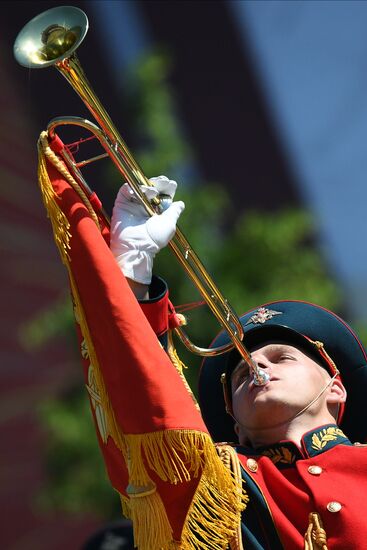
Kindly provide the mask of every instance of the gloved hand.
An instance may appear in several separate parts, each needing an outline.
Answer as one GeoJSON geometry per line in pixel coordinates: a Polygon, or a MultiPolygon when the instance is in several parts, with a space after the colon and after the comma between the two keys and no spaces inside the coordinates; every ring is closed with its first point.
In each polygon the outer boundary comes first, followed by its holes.
{"type": "MultiPolygon", "coordinates": [[[[119,190],[113,210],[111,221],[111,233],[110,248],[117,262],[125,276],[139,283],[150,285],[152,276],[153,260],[157,252],[166,246],[174,235],[177,221],[185,206],[182,201],[173,202],[162,214],[149,216],[144,207],[128,184],[124,184],[119,190]]],[[[164,176],[149,179],[155,187],[142,186],[142,190],[150,200],[160,194],[168,195],[173,199],[177,186],[176,182],[164,176]]]]}

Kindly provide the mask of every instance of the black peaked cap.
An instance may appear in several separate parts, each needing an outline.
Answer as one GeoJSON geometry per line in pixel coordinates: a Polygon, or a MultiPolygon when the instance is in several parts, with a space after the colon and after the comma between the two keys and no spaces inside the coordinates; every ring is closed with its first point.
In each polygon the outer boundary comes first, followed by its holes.
{"type": "MultiPolygon", "coordinates": [[[[331,311],[311,303],[299,301],[279,301],[266,304],[247,313],[240,318],[244,329],[244,343],[249,351],[260,345],[273,340],[281,340],[302,348],[320,362],[320,357],[305,336],[314,341],[320,341],[340,372],[340,376],[348,395],[343,418],[340,427],[352,442],[367,442],[367,423],[365,419],[367,411],[367,356],[366,351],[349,325],[331,311]]],[[[221,380],[221,374],[227,370],[232,370],[241,358],[237,350],[222,355],[203,359],[199,377],[199,402],[204,420],[214,441],[238,441],[234,430],[234,420],[226,413],[221,380]]],[[[220,346],[229,341],[228,335],[222,331],[213,342],[212,347],[220,346]]]]}

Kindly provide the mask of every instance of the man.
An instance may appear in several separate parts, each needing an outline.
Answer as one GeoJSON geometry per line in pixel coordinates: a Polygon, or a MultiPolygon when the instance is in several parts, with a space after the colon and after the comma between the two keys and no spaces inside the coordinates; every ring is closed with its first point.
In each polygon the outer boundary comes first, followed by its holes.
{"type": "Polygon", "coordinates": [[[216,440],[238,437],[241,446],[237,448],[250,498],[248,506],[242,516],[244,537],[249,548],[361,548],[364,544],[360,537],[365,530],[363,523],[365,507],[363,497],[366,480],[366,447],[353,445],[350,441],[366,441],[366,428],[361,418],[365,405],[364,390],[366,386],[366,356],[363,348],[350,328],[334,314],[313,304],[283,301],[266,305],[245,315],[242,319],[245,331],[245,339],[255,360],[270,376],[269,384],[257,388],[248,374],[248,369],[237,361],[235,352],[226,364],[227,408],[233,417],[219,413],[224,404],[214,405],[221,397],[218,379],[221,368],[217,359],[205,361],[200,380],[202,412],[209,430],[216,440]],[[309,526],[305,528],[308,516],[309,526]],[[209,391],[212,398],[207,400],[209,391]]]}
{"type": "MultiPolygon", "coordinates": [[[[231,352],[227,358],[219,357],[205,359],[200,374],[199,391],[201,412],[214,441],[239,441],[237,451],[244,487],[250,498],[242,515],[241,535],[233,544],[254,549],[355,549],[364,547],[367,533],[365,495],[367,487],[367,450],[362,444],[353,445],[348,438],[366,441],[367,430],[362,419],[365,406],[364,390],[367,386],[366,353],[351,328],[331,312],[312,304],[301,302],[284,301],[262,306],[241,317],[245,333],[244,341],[258,367],[268,374],[269,381],[263,385],[256,385],[251,369],[240,357],[237,351],[231,352]],[[350,394],[347,400],[346,385],[350,394]]],[[[119,192],[112,219],[111,248],[122,270],[126,274],[137,297],[148,299],[153,256],[173,236],[173,225],[156,216],[148,220],[140,207],[135,207],[131,192],[125,187],[119,192]],[[134,255],[134,270],[129,259],[134,255]],[[137,262],[137,247],[141,258],[137,262]],[[135,236],[139,234],[139,247],[135,236]]],[[[173,182],[161,177],[156,180],[159,190],[172,195],[175,187],[173,182]]],[[[175,222],[183,206],[173,202],[175,222]]],[[[228,338],[222,333],[214,344],[222,345],[228,338]]]]}
{"type": "MultiPolygon", "coordinates": [[[[317,306],[300,302],[281,302],[264,305],[242,317],[246,344],[269,379],[266,385],[255,387],[252,375],[234,351],[227,357],[208,358],[202,364],[199,388],[201,417],[180,376],[179,363],[169,348],[170,360],[156,337],[165,345],[168,326],[175,326],[177,318],[170,308],[165,283],[151,275],[154,256],[172,237],[183,204],[173,203],[164,214],[149,219],[126,185],[119,191],[112,217],[110,251],[108,230],[96,201],[90,202],[79,192],[78,185],[60,174],[59,160],[53,158],[50,148],[58,152],[59,144],[51,142],[40,151],[40,186],[62,260],[68,271],[80,341],[86,383],[98,439],[112,485],[120,495],[124,513],[133,520],[135,545],[141,550],[201,549],[278,549],[295,550],[317,548],[335,550],[364,548],[367,532],[365,497],[367,486],[367,455],[365,447],[351,443],[366,440],[365,405],[366,353],[349,326],[332,313],[317,306]],[[213,445],[213,441],[237,442],[237,446],[213,445]]],[[[176,185],[165,177],[157,179],[155,192],[173,196],[176,185]]],[[[228,337],[221,333],[214,344],[223,344],[228,337]]]]}

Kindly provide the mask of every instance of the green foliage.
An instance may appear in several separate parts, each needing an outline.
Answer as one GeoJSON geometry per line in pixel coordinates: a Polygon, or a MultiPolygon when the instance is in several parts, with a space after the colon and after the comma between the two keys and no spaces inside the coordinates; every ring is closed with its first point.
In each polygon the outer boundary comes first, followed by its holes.
{"type": "Polygon", "coordinates": [[[58,335],[63,334],[67,335],[73,330],[74,324],[73,312],[70,301],[69,293],[67,296],[63,296],[54,303],[52,308],[49,308],[39,313],[21,327],[18,337],[21,344],[24,348],[31,351],[41,347],[58,335]]]}
{"type": "Polygon", "coordinates": [[[49,399],[43,402],[40,408],[39,415],[43,429],[46,433],[45,453],[47,457],[46,466],[46,473],[48,480],[48,486],[39,494],[38,502],[40,509],[44,511],[59,509],[72,514],[89,512],[101,515],[108,519],[119,515],[120,507],[119,497],[111,489],[97,442],[88,398],[85,389],[79,386],[70,391],[61,398],[49,399]]]}
{"type": "MultiPolygon", "coordinates": [[[[244,214],[234,209],[223,186],[199,182],[187,181],[179,187],[177,198],[185,201],[186,208],[181,221],[182,229],[224,294],[240,313],[265,301],[282,298],[310,300],[333,309],[339,306],[339,295],[335,285],[328,275],[315,245],[315,229],[308,213],[295,210],[287,210],[273,214],[257,212],[244,214]]],[[[111,517],[116,510],[116,497],[107,482],[90,417],[86,410],[88,400],[84,389],[61,399],[49,401],[43,405],[41,416],[44,427],[48,434],[47,462],[50,481],[47,496],[43,495],[42,500],[49,506],[65,509],[69,511],[98,510],[102,516],[111,517]]],[[[159,55],[148,58],[138,67],[131,84],[129,102],[136,117],[139,137],[145,143],[138,152],[137,158],[145,173],[153,176],[164,173],[178,180],[181,173],[194,173],[190,166],[193,156],[181,133],[175,114],[172,94],[166,82],[168,67],[167,60],[159,55]]],[[[165,249],[157,259],[154,270],[168,280],[172,301],[177,305],[201,299],[170,252],[165,249]]],[[[194,342],[206,347],[219,329],[212,315],[203,308],[189,313],[188,333],[194,342]]],[[[187,377],[194,388],[200,358],[191,357],[178,345],[179,352],[185,363],[194,366],[187,377]]],[[[115,190],[118,185],[112,172],[106,178],[115,190]]]]}
{"type": "Polygon", "coordinates": [[[137,155],[139,162],[147,175],[152,176],[167,173],[173,179],[179,173],[183,165],[189,163],[192,156],[188,145],[182,138],[178,121],[175,111],[173,94],[167,82],[167,75],[169,71],[169,61],[165,55],[153,55],[144,59],[137,67],[130,80],[129,104],[135,104],[135,115],[134,121],[137,136],[140,142],[145,142],[145,146],[140,148],[137,155]]]}

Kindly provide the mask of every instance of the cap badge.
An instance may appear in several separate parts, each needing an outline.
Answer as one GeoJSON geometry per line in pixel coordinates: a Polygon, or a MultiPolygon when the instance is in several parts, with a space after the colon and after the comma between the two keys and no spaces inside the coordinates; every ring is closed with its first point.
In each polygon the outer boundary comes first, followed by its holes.
{"type": "Polygon", "coordinates": [[[257,323],[263,324],[274,316],[282,314],[283,312],[272,310],[262,307],[260,307],[256,312],[255,314],[250,317],[246,323],[246,325],[251,324],[249,323],[259,324],[257,323]]]}

